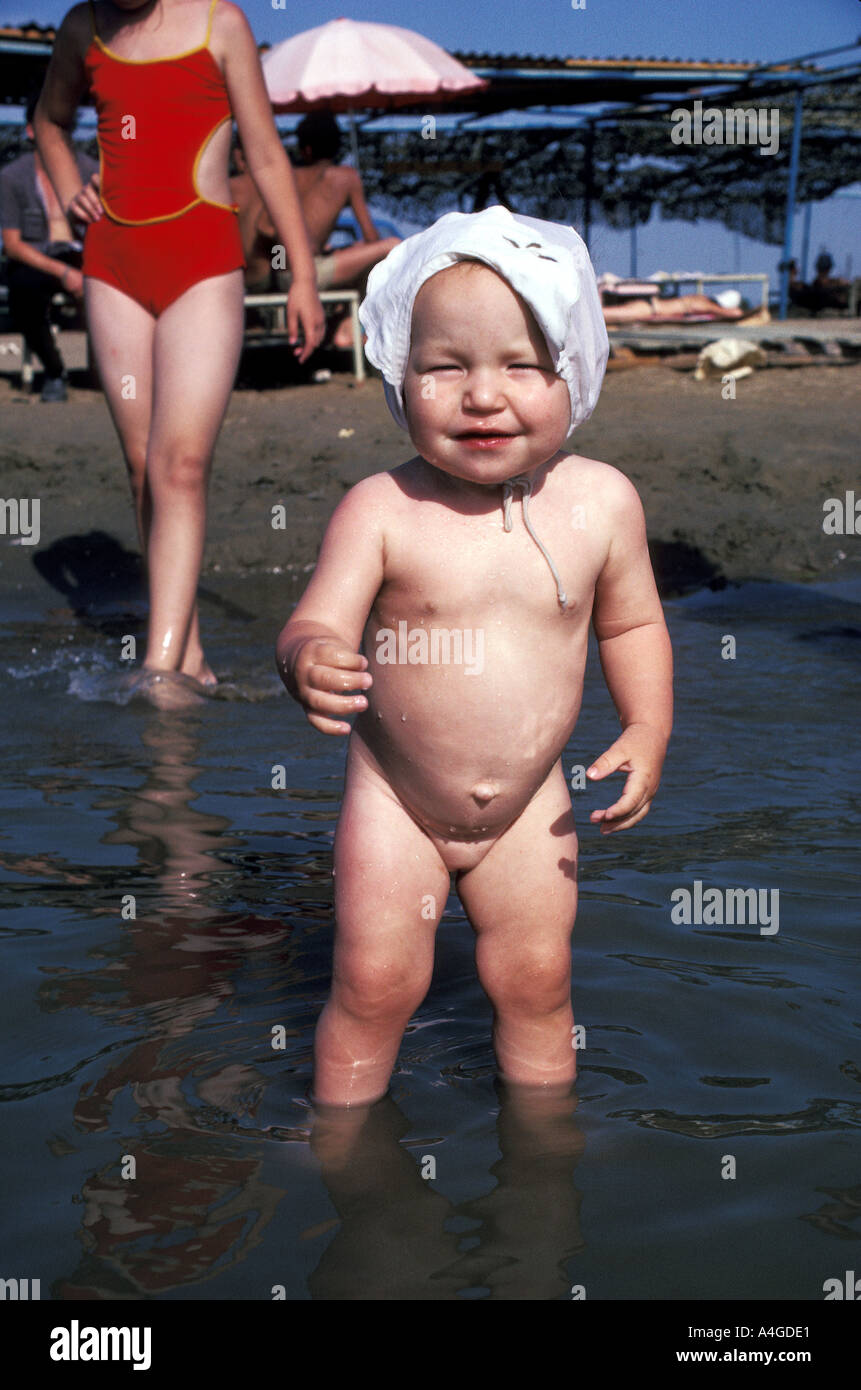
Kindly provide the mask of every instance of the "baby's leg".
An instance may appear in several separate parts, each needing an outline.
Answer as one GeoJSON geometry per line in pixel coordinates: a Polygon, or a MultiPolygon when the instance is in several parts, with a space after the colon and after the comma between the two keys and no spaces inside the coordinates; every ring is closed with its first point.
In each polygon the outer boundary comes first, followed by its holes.
{"type": "Polygon", "coordinates": [[[500,1070],[509,1081],[530,1084],[570,1082],[577,1074],[572,1039],[573,1018],[570,1000],[570,940],[577,908],[577,840],[569,793],[559,762],[529,805],[475,868],[462,873],[457,880],[458,892],[477,935],[476,958],[479,978],[494,1007],[494,1045],[500,1070]]]}
{"type": "Polygon", "coordinates": [[[359,763],[351,748],[344,799],[336,835],[334,856],[336,925],[332,991],[318,1023],[315,1039],[314,1100],[337,1105],[365,1103],[384,1095],[407,1022],[425,997],[432,976],[435,932],[449,892],[449,875],[437,851],[379,777],[359,763]]]}

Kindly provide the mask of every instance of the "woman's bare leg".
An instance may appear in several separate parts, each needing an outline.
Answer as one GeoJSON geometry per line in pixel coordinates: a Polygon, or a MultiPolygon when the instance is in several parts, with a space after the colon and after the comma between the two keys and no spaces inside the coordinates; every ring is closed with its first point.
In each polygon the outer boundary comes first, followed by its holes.
{"type": "MultiPolygon", "coordinates": [[[[92,277],[85,277],[84,285],[87,322],[96,365],[109,410],[121,444],[131,489],[141,552],[146,566],[152,515],[152,502],[147,476],[147,454],[153,403],[153,349],[156,321],[138,302],[113,286],[92,277]]],[[[187,644],[191,654],[197,657],[196,666],[201,667],[196,605],[187,644]]],[[[184,661],[180,669],[189,675],[189,664],[184,661]]]]}
{"type": "Polygon", "coordinates": [[[152,347],[155,319],[135,300],[114,287],[92,277],[84,277],[84,288],[86,313],[90,339],[103,391],[123,451],[134,503],[139,539],[145,557],[151,508],[146,481],[146,457],[152,406],[152,347]]]}
{"type": "Polygon", "coordinates": [[[152,520],[149,538],[150,622],[146,664],[150,669],[182,672],[204,682],[213,678],[202,652],[195,614],[196,591],[205,540],[207,487],[213,452],[233,386],[243,340],[243,279],[241,269],[198,282],[168,307],[156,321],[153,345],[153,410],[147,450],[147,475],[152,501],[152,520]]]}

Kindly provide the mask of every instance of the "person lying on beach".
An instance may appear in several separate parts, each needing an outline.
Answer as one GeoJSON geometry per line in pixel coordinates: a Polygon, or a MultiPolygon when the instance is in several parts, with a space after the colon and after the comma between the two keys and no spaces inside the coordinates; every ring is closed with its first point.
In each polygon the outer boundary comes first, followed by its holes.
{"type": "Polygon", "coordinates": [[[739,293],[730,289],[713,298],[702,294],[677,295],[672,297],[661,297],[657,283],[624,281],[615,276],[603,274],[598,281],[604,319],[608,325],[623,323],[659,323],[722,320],[744,321],[750,324],[770,322],[768,310],[761,307],[751,311],[742,310],[739,293]]]}
{"type": "Polygon", "coordinates": [[[478,976],[494,1007],[494,1047],[503,1077],[514,1083],[570,1086],[573,1079],[570,943],[577,902],[577,834],[561,755],[576,723],[582,696],[590,619],[623,731],[587,770],[596,782],[619,770],[628,775],[620,796],[589,817],[605,834],[627,829],[646,816],[658,785],[671,727],[671,649],[647,549],[643,511],[633,484],[608,464],[564,452],[560,446],[596,405],[609,350],[589,254],[574,230],[492,208],[475,214],[452,213],[401,244],[372,272],[361,314],[369,358],[382,371],[388,405],[417,450],[414,458],[355,485],[332,514],[313,577],[276,644],[279,673],[314,728],[329,735],[350,735],[345,790],[334,846],[336,925],[332,990],[316,1032],[314,1099],[338,1106],[371,1102],[385,1092],[406,1024],[430,987],[436,929],[446,904],[451,873],[476,936],[478,976]]]}
{"type": "MultiPolygon", "coordinates": [[[[356,288],[363,292],[369,271],[399,243],[399,237],[380,238],[366,203],[359,171],[338,164],[342,138],[334,116],[325,111],[307,115],[297,128],[297,140],[301,162],[293,172],[313,252],[318,289],[356,288]],[[346,247],[331,250],[327,244],[343,209],[351,208],[364,239],[346,247]]],[[[240,225],[247,264],[246,289],[250,294],[290,288],[290,272],[272,270],[272,254],[277,234],[251,180],[242,173],[231,180],[231,195],[240,204],[240,225]]],[[[352,321],[348,315],[337,325],[331,341],[335,347],[352,347],[352,321]]],[[[238,169],[244,170],[244,156],[240,143],[234,153],[238,169]]]]}

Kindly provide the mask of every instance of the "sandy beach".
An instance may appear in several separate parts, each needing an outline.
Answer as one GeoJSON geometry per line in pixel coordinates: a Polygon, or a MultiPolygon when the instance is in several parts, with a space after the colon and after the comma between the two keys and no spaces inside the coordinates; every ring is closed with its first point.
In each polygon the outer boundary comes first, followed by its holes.
{"type": "MultiPolygon", "coordinates": [[[[656,568],[665,595],[719,580],[776,579],[800,581],[846,574],[859,564],[855,537],[823,534],[823,502],[854,487],[861,365],[767,370],[738,383],[736,400],[722,400],[720,381],[696,382],[692,374],[658,366],[608,374],[596,413],[568,442],[580,453],[611,462],[633,479],[643,499],[656,568]]],[[[409,442],[390,419],[378,378],[357,387],[350,376],[337,374],[329,383],[235,389],[218,443],[210,495],[210,526],[203,574],[279,573],[300,577],[313,565],[326,521],[346,489],[367,474],[393,466],[409,456],[409,442]],[[286,511],[286,529],[272,527],[273,508],[282,503],[286,511]]],[[[102,531],[130,550],[136,549],[131,506],[117,440],[102,393],[73,384],[67,404],[44,405],[5,376],[0,382],[2,496],[41,499],[41,550],[65,538],[102,531]]],[[[34,590],[45,584],[34,568],[34,590]]]]}

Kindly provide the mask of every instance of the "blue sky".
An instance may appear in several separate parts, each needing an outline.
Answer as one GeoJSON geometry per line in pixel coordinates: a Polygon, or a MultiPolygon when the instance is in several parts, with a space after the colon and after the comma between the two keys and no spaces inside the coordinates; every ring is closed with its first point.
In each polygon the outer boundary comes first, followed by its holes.
{"type": "MultiPolygon", "coordinates": [[[[342,15],[417,29],[446,47],[482,51],[594,57],[646,56],[770,61],[854,41],[861,32],[861,7],[856,0],[586,0],[585,10],[573,10],[569,0],[426,0],[405,5],[404,0],[284,0],[284,9],[274,9],[270,0],[241,0],[257,39],[273,42],[342,15]]],[[[56,25],[70,6],[53,0],[0,0],[0,19],[9,25],[29,20],[56,25]]]]}
{"type": "MultiPolygon", "coordinates": [[[[569,0],[426,0],[408,5],[402,0],[284,0],[284,9],[275,9],[271,0],[241,0],[257,40],[274,42],[342,15],[417,29],[449,49],[556,56],[617,57],[631,56],[768,61],[791,58],[854,41],[861,35],[861,6],[857,0],[586,0],[586,9],[574,10],[569,0]]],[[[707,222],[664,224],[655,219],[638,233],[638,272],[645,275],[659,269],[696,269],[774,272],[781,253],[707,222]]],[[[853,274],[861,274],[861,245],[859,239],[861,200],[843,196],[812,207],[811,260],[827,244],[842,274],[851,255],[853,274]]],[[[69,6],[54,0],[0,0],[0,22],[57,24],[69,6]]],[[[594,251],[597,267],[627,273],[630,259],[630,234],[598,229],[594,251]]],[[[795,254],[801,245],[801,218],[796,222],[795,254]]],[[[825,65],[842,61],[839,57],[819,60],[825,65]]]]}

